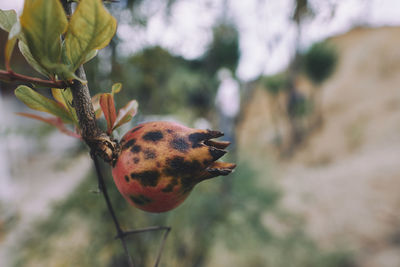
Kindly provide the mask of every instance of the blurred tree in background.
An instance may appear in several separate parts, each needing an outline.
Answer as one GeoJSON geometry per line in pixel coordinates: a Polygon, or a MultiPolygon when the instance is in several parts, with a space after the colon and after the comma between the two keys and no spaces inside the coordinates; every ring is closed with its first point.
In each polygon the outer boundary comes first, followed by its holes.
{"type": "Polygon", "coordinates": [[[264,77],[261,78],[261,82],[264,86],[265,88],[271,95],[276,96],[279,92],[284,91],[288,89],[289,83],[288,78],[286,73],[281,73],[270,76],[264,77]]]}
{"type": "Polygon", "coordinates": [[[240,55],[239,52],[239,45],[238,32],[234,24],[228,22],[222,21],[216,25],[213,29],[213,40],[210,46],[206,52],[202,60],[204,65],[205,70],[212,76],[215,75],[218,70],[222,68],[227,68],[233,73],[235,73],[239,60],[240,55]]]}
{"type": "MultiPolygon", "coordinates": [[[[280,94],[285,103],[284,107],[280,108],[278,103],[271,103],[274,124],[277,125],[277,117],[285,117],[288,122],[288,131],[283,134],[288,136],[286,144],[278,142],[280,151],[282,155],[290,157],[296,149],[313,130],[322,125],[321,91],[316,88],[312,88],[310,93],[299,88],[298,79],[303,72],[314,83],[314,87],[319,86],[332,74],[336,66],[337,56],[335,48],[326,42],[317,43],[313,45],[304,53],[301,49],[302,33],[305,21],[311,19],[315,16],[315,12],[311,3],[307,0],[296,0],[294,3],[294,9],[290,18],[296,27],[296,35],[294,41],[294,56],[286,72],[268,77],[262,77],[260,81],[261,86],[267,90],[274,102],[278,101],[278,95],[280,94]]],[[[283,138],[280,130],[275,126],[276,140],[280,140],[283,138]]],[[[330,6],[332,15],[336,6],[330,6]]]]}
{"type": "Polygon", "coordinates": [[[314,83],[319,84],[326,80],[333,72],[336,66],[338,57],[335,48],[327,42],[320,42],[312,45],[308,51],[304,55],[304,68],[307,75],[314,83]]]}
{"type": "Polygon", "coordinates": [[[338,55],[334,46],[327,41],[314,43],[309,49],[302,53],[298,52],[295,60],[290,67],[288,71],[270,76],[264,76],[260,78],[259,83],[268,93],[271,100],[269,103],[275,127],[276,139],[281,141],[283,133],[278,126],[278,118],[286,117],[290,123],[292,132],[287,134],[291,135],[290,140],[291,144],[286,148],[281,147],[282,143],[278,143],[284,154],[289,155],[294,148],[298,144],[310,133],[315,129],[321,126],[322,122],[322,96],[321,87],[322,83],[332,75],[335,70],[338,59],[338,55]],[[303,73],[310,80],[313,86],[306,92],[299,89],[296,81],[303,73]],[[286,100],[286,107],[281,107],[282,98],[286,100]]]}
{"type": "MultiPolygon", "coordinates": [[[[147,47],[129,57],[119,58],[116,48],[119,41],[117,37],[114,38],[108,51],[103,52],[105,56],[96,59],[86,65],[88,80],[94,89],[105,90],[114,82],[123,82],[125,89],[116,97],[117,103],[124,103],[124,99],[136,99],[140,104],[140,112],[146,114],[171,114],[182,115],[184,119],[193,118],[200,117],[212,118],[215,94],[218,87],[217,71],[221,68],[229,68],[234,74],[239,61],[239,50],[238,33],[233,23],[222,21],[216,24],[213,29],[213,39],[203,56],[193,60],[187,60],[180,56],[176,56],[160,46],[147,47]],[[110,70],[102,75],[101,67],[110,70]]],[[[132,6],[140,5],[141,1],[128,4],[132,6]]],[[[169,7],[173,5],[171,1],[169,7]]],[[[133,23],[138,23],[135,19],[133,23]]]]}

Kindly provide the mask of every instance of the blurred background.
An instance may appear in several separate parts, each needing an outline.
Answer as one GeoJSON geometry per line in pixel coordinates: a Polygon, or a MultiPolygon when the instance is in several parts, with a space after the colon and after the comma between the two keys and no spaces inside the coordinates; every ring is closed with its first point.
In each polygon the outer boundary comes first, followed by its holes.
{"type": "MultiPolygon", "coordinates": [[[[103,169],[117,214],[124,228],[137,228],[155,225],[172,226],[162,257],[161,266],[172,266],[371,267],[400,267],[400,48],[400,2],[395,0],[246,0],[121,0],[107,6],[119,22],[118,31],[111,44],[85,66],[92,95],[101,92],[109,92],[113,83],[122,82],[123,88],[116,98],[119,108],[132,98],[139,101],[139,112],[131,123],[116,134],[117,139],[137,123],[152,120],[178,121],[192,127],[222,129],[232,144],[224,160],[239,164],[233,174],[204,182],[196,187],[189,198],[178,209],[162,214],[148,214],[128,205],[113,185],[110,168],[104,164],[103,169]]],[[[0,266],[127,266],[120,242],[113,239],[115,230],[101,194],[96,193],[97,183],[87,148],[77,141],[42,123],[18,116],[13,113],[29,111],[13,95],[16,84],[0,84],[0,266]]],[[[153,266],[162,235],[159,231],[133,235],[129,240],[129,248],[137,266],[153,266]]],[[[14,52],[12,66],[16,72],[41,76],[29,68],[21,55],[14,52]]],[[[0,9],[22,10],[23,0],[0,0],[0,9]]],[[[0,51],[4,49],[7,33],[0,31],[0,51]]],[[[0,64],[5,60],[0,52],[0,64]]]]}

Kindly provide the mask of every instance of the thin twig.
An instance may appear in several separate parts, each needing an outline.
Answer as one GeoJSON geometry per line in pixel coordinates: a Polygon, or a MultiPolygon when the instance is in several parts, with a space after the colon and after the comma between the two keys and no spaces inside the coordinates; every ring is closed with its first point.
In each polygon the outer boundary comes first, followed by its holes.
{"type": "Polygon", "coordinates": [[[171,227],[165,226],[154,226],[143,228],[125,231],[123,231],[117,218],[109,197],[108,193],[101,170],[97,157],[94,153],[90,153],[93,160],[97,176],[98,181],[98,185],[100,192],[102,192],[108,208],[110,214],[114,222],[115,226],[117,232],[116,239],[120,239],[124,249],[126,255],[128,259],[129,266],[133,267],[133,261],[129,253],[126,242],[125,238],[130,235],[140,233],[155,231],[166,230],[162,238],[160,246],[158,251],[157,256],[154,267],[158,267],[160,262],[165,243],[169,233],[171,231],[171,227]]]}
{"type": "MultiPolygon", "coordinates": [[[[162,238],[160,246],[158,251],[156,260],[154,266],[154,267],[158,267],[158,266],[160,262],[164,247],[166,240],[170,231],[171,231],[171,227],[167,226],[151,226],[149,227],[143,228],[125,231],[123,231],[123,236],[125,237],[129,235],[140,233],[148,232],[153,231],[165,230],[164,234],[162,238]]],[[[117,238],[121,238],[118,236],[114,237],[117,238]]]]}
{"type": "Polygon", "coordinates": [[[121,228],[118,220],[116,216],[110,200],[108,195],[107,188],[105,184],[97,157],[94,153],[91,153],[92,159],[93,160],[98,180],[99,188],[99,189],[103,194],[105,200],[110,214],[114,222],[117,233],[117,237],[120,239],[126,255],[127,257],[129,266],[132,267],[134,266],[133,261],[129,253],[126,242],[124,238],[126,236],[121,228]]]}
{"type": "MultiPolygon", "coordinates": [[[[149,226],[151,227],[142,228],[131,230],[125,231],[123,232],[123,236],[126,236],[139,233],[147,232],[152,231],[165,230],[170,231],[171,229],[171,227],[165,226],[149,226]]],[[[119,238],[117,235],[115,238],[119,238]]]]}
{"type": "Polygon", "coordinates": [[[0,80],[7,82],[13,82],[17,81],[31,83],[35,85],[40,86],[54,88],[65,88],[68,86],[64,81],[58,80],[57,81],[47,80],[39,78],[28,76],[16,73],[10,70],[8,70],[10,71],[0,70],[0,80]]]}
{"type": "Polygon", "coordinates": [[[160,262],[165,243],[169,233],[172,230],[170,229],[172,228],[168,227],[165,232],[162,239],[158,253],[155,263],[154,267],[158,267],[159,263],[160,262]]]}

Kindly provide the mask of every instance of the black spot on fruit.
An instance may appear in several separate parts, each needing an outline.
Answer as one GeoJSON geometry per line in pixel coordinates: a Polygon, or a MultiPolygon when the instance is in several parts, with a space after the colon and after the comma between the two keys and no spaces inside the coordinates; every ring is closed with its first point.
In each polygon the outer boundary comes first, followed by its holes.
{"type": "Polygon", "coordinates": [[[129,183],[129,178],[126,174],[125,177],[124,177],[127,183],[128,181],[129,183]]]}
{"type": "Polygon", "coordinates": [[[131,200],[135,203],[139,205],[144,205],[149,203],[153,201],[149,198],[143,195],[135,196],[136,195],[131,195],[129,196],[131,200]]]}
{"type": "Polygon", "coordinates": [[[177,157],[175,157],[171,159],[167,159],[166,163],[165,174],[169,176],[176,177],[180,177],[189,175],[191,176],[196,173],[201,169],[201,165],[198,160],[189,161],[185,161],[183,157],[175,156],[177,157]]]}
{"type": "Polygon", "coordinates": [[[185,152],[189,149],[189,145],[187,141],[184,138],[180,137],[175,137],[170,143],[170,145],[172,148],[181,152],[185,152]]]}
{"type": "Polygon", "coordinates": [[[192,148],[200,147],[201,146],[200,142],[206,139],[206,134],[204,133],[192,133],[194,134],[190,134],[188,138],[189,138],[189,140],[192,144],[192,148]]]}
{"type": "Polygon", "coordinates": [[[182,191],[186,193],[187,192],[192,190],[195,185],[195,182],[194,182],[192,177],[190,176],[184,176],[186,177],[182,177],[181,180],[182,187],[182,191]]]}
{"type": "Polygon", "coordinates": [[[139,153],[141,150],[141,146],[137,145],[135,145],[131,148],[131,152],[134,153],[139,153]]]}
{"type": "Polygon", "coordinates": [[[149,186],[154,187],[157,185],[160,175],[161,174],[157,171],[142,171],[144,172],[132,173],[130,174],[131,178],[139,181],[140,184],[144,186],[149,186]]]}
{"type": "Polygon", "coordinates": [[[132,139],[123,144],[122,149],[123,150],[124,150],[130,147],[135,144],[136,140],[137,139],[132,139]]]}
{"type": "Polygon", "coordinates": [[[170,129],[165,130],[168,132],[166,133],[170,133],[170,134],[174,132],[172,131],[174,130],[170,129]]]}
{"type": "Polygon", "coordinates": [[[172,192],[174,188],[178,183],[178,179],[173,179],[166,187],[161,190],[161,191],[166,193],[171,192],[172,192]]]}
{"type": "Polygon", "coordinates": [[[134,163],[136,164],[140,162],[140,159],[137,157],[136,156],[133,160],[134,163]]]}
{"type": "Polygon", "coordinates": [[[153,159],[157,157],[156,151],[153,149],[148,148],[143,151],[144,155],[144,159],[153,159]]]}
{"type": "Polygon", "coordinates": [[[161,191],[166,193],[174,191],[173,190],[174,185],[172,184],[168,184],[166,187],[161,190],[161,191]]]}
{"type": "Polygon", "coordinates": [[[145,134],[144,134],[142,138],[143,138],[143,140],[147,141],[156,142],[162,139],[163,139],[163,133],[160,131],[150,131],[145,134]]]}
{"type": "Polygon", "coordinates": [[[136,127],[131,130],[131,133],[133,133],[141,129],[143,126],[138,126],[136,127]]]}

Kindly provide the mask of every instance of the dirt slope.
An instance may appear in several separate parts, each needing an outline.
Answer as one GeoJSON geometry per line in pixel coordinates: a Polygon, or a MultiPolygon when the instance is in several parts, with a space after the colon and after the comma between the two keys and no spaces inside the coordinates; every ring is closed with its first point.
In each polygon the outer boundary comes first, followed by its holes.
{"type": "MultiPolygon", "coordinates": [[[[324,124],[321,129],[313,133],[297,151],[290,161],[278,161],[277,175],[285,191],[283,205],[291,210],[304,216],[309,234],[325,246],[339,245],[354,250],[360,266],[371,267],[400,267],[400,164],[400,27],[387,27],[377,29],[358,28],[330,40],[337,47],[340,54],[339,62],[336,72],[320,89],[322,91],[324,124]]],[[[269,104],[266,93],[260,90],[256,90],[246,109],[238,134],[239,147],[243,149],[250,148],[261,160],[275,153],[271,143],[273,134],[269,104]]],[[[299,87],[310,85],[303,83],[299,87]]]]}

